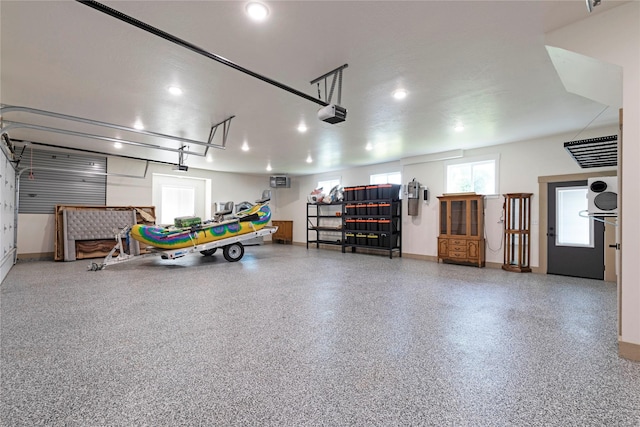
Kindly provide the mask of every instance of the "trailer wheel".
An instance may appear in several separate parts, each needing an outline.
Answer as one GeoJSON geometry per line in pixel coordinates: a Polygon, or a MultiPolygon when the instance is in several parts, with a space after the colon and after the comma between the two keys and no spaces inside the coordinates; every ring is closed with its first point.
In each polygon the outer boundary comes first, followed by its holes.
{"type": "Polygon", "coordinates": [[[242,244],[238,242],[239,243],[234,243],[223,247],[223,256],[227,261],[232,262],[239,261],[243,257],[244,253],[244,248],[242,244]]]}
{"type": "Polygon", "coordinates": [[[207,256],[211,256],[216,252],[217,248],[212,248],[214,249],[209,249],[201,251],[200,252],[202,255],[207,256]]]}

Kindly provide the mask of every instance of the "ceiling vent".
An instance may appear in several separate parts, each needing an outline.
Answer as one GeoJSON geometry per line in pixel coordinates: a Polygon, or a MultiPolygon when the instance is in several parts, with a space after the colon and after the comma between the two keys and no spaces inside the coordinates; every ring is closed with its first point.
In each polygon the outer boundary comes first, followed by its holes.
{"type": "Polygon", "coordinates": [[[618,147],[617,140],[617,135],[611,135],[602,137],[588,139],[576,141],[565,142],[564,147],[579,165],[582,168],[617,166],[618,147]]]}

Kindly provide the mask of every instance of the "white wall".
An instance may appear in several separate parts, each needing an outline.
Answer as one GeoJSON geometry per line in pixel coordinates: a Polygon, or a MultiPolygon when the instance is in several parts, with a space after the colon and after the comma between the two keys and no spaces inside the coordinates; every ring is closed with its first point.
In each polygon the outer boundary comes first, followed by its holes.
{"type": "Polygon", "coordinates": [[[621,192],[622,196],[621,211],[621,284],[620,295],[621,341],[640,346],[640,270],[640,222],[637,217],[640,210],[640,123],[640,30],[640,2],[634,1],[594,15],[582,21],[555,31],[547,35],[548,44],[602,60],[623,67],[623,119],[624,125],[621,158],[621,192]]]}
{"type": "MultiPolygon", "coordinates": [[[[437,257],[438,213],[437,196],[444,193],[445,161],[414,163],[417,158],[353,169],[334,173],[294,178],[291,189],[278,189],[280,201],[286,199],[286,203],[278,203],[273,219],[294,220],[294,242],[306,242],[306,197],[320,180],[340,176],[342,185],[351,186],[369,183],[369,174],[401,171],[403,182],[408,182],[414,178],[429,189],[429,204],[421,202],[419,215],[415,217],[407,215],[406,203],[403,207],[402,230],[403,253],[437,257]]],[[[464,151],[463,160],[491,154],[500,154],[499,193],[529,192],[534,194],[531,200],[532,218],[531,241],[531,267],[539,266],[539,213],[538,176],[585,173],[564,148],[563,143],[575,139],[575,132],[546,138],[464,151]]],[[[487,262],[503,264],[503,253],[500,247],[503,233],[502,224],[498,223],[502,213],[503,196],[487,197],[485,214],[487,245],[486,258],[487,262]]],[[[582,139],[617,134],[617,126],[586,130],[576,139],[582,139]]],[[[587,172],[596,172],[613,168],[592,168],[587,172]]]]}
{"type": "Polygon", "coordinates": [[[17,252],[19,257],[22,254],[52,254],[54,250],[55,222],[55,216],[52,214],[19,214],[18,224],[17,252]]]}
{"type": "MultiPolygon", "coordinates": [[[[107,196],[106,205],[111,206],[152,206],[152,174],[157,173],[206,178],[212,179],[211,201],[233,201],[237,203],[244,201],[253,202],[260,198],[263,190],[269,188],[268,176],[246,175],[208,171],[197,169],[191,169],[185,174],[173,172],[171,165],[156,164],[150,163],[145,176],[145,163],[118,158],[108,158],[107,172],[135,176],[142,178],[111,176],[107,177],[107,196]]],[[[55,218],[54,214],[19,214],[17,250],[18,254],[50,254],[54,253],[55,218]]]]}
{"type": "MultiPolygon", "coordinates": [[[[210,171],[190,168],[187,173],[178,173],[173,171],[170,165],[150,163],[145,179],[111,176],[107,177],[107,205],[125,205],[152,206],[152,173],[158,173],[179,176],[185,176],[212,179],[211,201],[233,201],[237,203],[244,201],[253,202],[260,198],[262,191],[269,188],[269,180],[267,175],[249,175],[210,171]]],[[[144,162],[134,161],[118,158],[109,158],[107,166],[108,173],[114,173],[140,176],[144,174],[144,162]]]]}

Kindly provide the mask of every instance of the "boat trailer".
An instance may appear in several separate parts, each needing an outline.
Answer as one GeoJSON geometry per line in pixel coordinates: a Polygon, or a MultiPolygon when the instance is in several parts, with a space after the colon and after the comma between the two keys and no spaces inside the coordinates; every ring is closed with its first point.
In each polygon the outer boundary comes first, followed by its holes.
{"type": "Polygon", "coordinates": [[[127,253],[124,248],[123,239],[130,239],[129,232],[131,227],[129,225],[116,234],[115,238],[117,243],[111,250],[101,263],[94,262],[89,265],[88,269],[92,271],[104,270],[107,266],[159,255],[163,259],[174,259],[179,258],[191,253],[198,252],[206,256],[210,256],[214,254],[218,248],[222,248],[224,258],[230,262],[235,262],[240,260],[244,254],[244,247],[241,242],[257,237],[263,236],[275,233],[279,227],[275,226],[265,226],[259,230],[239,235],[229,237],[198,245],[176,249],[162,249],[151,246],[146,249],[149,252],[138,255],[127,253]],[[114,257],[117,251],[118,255],[114,257]]]}

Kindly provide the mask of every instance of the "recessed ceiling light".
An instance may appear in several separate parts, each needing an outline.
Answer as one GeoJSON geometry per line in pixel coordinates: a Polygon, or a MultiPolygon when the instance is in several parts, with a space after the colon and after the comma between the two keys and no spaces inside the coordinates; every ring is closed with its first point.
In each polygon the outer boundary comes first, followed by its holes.
{"type": "Polygon", "coordinates": [[[305,133],[308,129],[305,123],[300,123],[297,128],[297,130],[301,133],[305,133]]]}
{"type": "Polygon", "coordinates": [[[400,100],[404,99],[407,97],[408,93],[405,89],[397,89],[397,90],[392,93],[394,94],[392,94],[395,99],[400,100]]]}
{"type": "Polygon", "coordinates": [[[119,142],[115,142],[114,145],[115,148],[118,149],[122,148],[122,143],[119,142]]]}
{"type": "Polygon", "coordinates": [[[242,150],[245,151],[249,151],[250,148],[249,147],[247,142],[245,140],[243,144],[241,147],[242,150]]]}
{"type": "Polygon", "coordinates": [[[144,130],[144,126],[141,121],[137,120],[133,126],[133,127],[138,130],[144,130]]]}
{"type": "Polygon", "coordinates": [[[365,148],[367,151],[371,151],[373,148],[373,146],[370,142],[366,144],[365,148]]]}
{"type": "Polygon", "coordinates": [[[258,2],[252,2],[247,4],[246,11],[250,18],[257,21],[261,21],[265,19],[269,14],[269,10],[266,5],[258,2]]]}
{"type": "Polygon", "coordinates": [[[313,161],[311,156],[309,154],[306,160],[307,163],[312,163],[312,161],[313,161]]]}
{"type": "Polygon", "coordinates": [[[206,157],[206,161],[210,163],[213,162],[213,159],[211,155],[210,155],[206,157]]]}
{"type": "Polygon", "coordinates": [[[272,167],[271,167],[270,163],[269,163],[266,168],[267,171],[272,171],[272,167]]]}
{"type": "Polygon", "coordinates": [[[460,123],[458,124],[456,124],[453,131],[460,132],[464,131],[465,127],[460,123]]]}
{"type": "Polygon", "coordinates": [[[179,87],[175,86],[170,86],[168,89],[169,93],[170,93],[173,95],[181,95],[183,94],[183,90],[179,87]]]}

